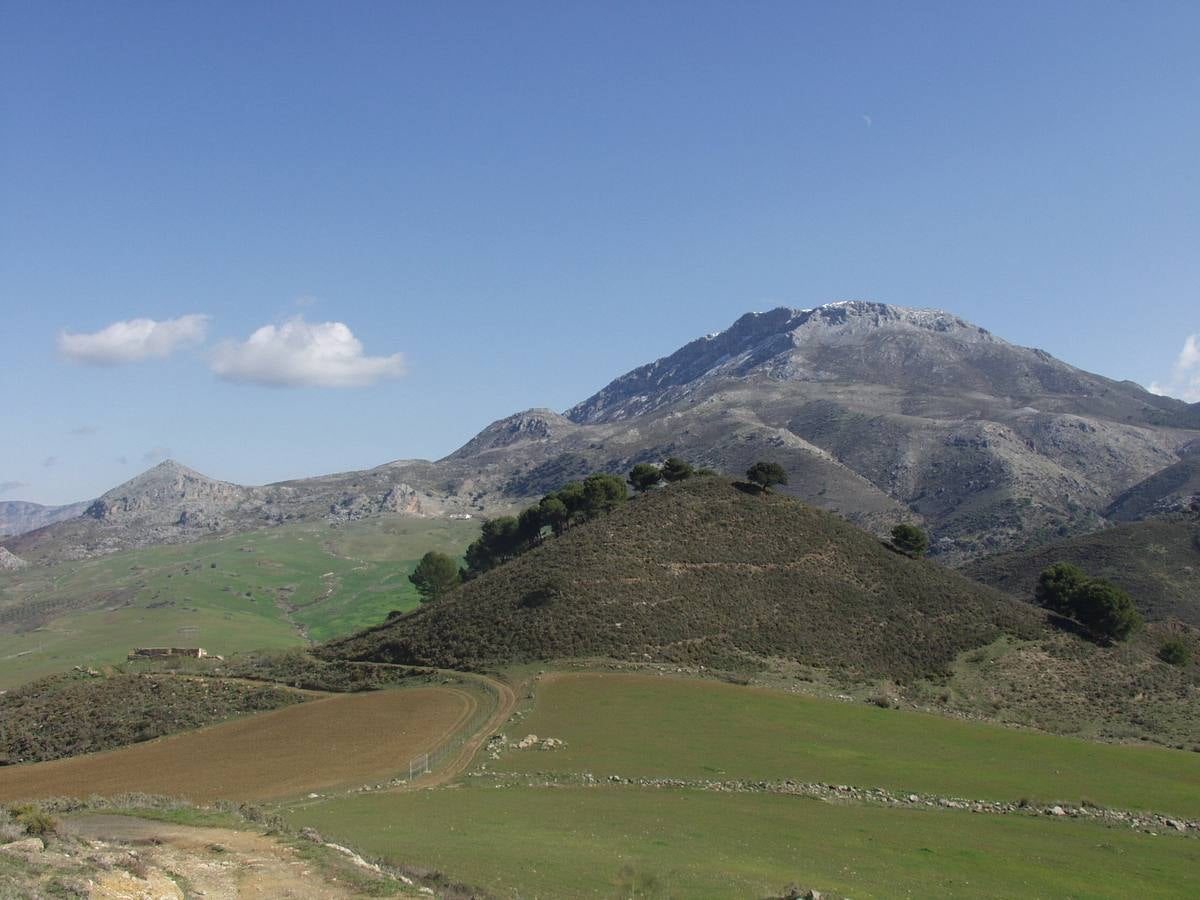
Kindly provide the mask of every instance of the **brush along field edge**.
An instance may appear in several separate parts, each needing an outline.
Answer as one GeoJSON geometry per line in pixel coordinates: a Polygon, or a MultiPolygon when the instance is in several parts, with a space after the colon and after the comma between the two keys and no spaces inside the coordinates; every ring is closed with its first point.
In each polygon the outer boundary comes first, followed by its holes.
{"type": "MultiPolygon", "coordinates": [[[[408,760],[458,735],[475,717],[481,701],[476,691],[440,686],[396,689],[331,697],[116,750],[45,763],[0,769],[0,801],[132,792],[156,793],[194,799],[277,800],[317,791],[340,791],[347,786],[407,774],[408,760]]],[[[466,739],[460,752],[425,784],[432,787],[462,770],[484,738],[466,739]]],[[[503,702],[489,721],[503,720],[503,702]]]]}

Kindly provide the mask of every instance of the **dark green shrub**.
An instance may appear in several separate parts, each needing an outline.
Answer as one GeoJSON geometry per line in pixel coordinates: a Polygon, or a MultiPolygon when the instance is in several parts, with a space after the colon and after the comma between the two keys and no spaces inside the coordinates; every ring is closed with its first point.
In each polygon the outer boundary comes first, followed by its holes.
{"type": "Polygon", "coordinates": [[[928,537],[922,529],[912,525],[902,523],[894,527],[891,533],[892,543],[900,551],[913,558],[922,558],[928,550],[928,537]]]}
{"type": "Polygon", "coordinates": [[[764,492],[774,485],[788,485],[788,476],[785,470],[778,463],[759,461],[750,466],[746,473],[748,481],[760,487],[764,492]]]}
{"type": "Polygon", "coordinates": [[[629,482],[638,493],[643,493],[657,485],[663,478],[662,472],[658,467],[648,463],[639,463],[632,468],[628,475],[629,482]]]}
{"type": "Polygon", "coordinates": [[[1035,592],[1035,597],[1041,606],[1068,616],[1072,614],[1071,594],[1087,581],[1087,576],[1081,569],[1068,563],[1058,562],[1042,571],[1035,592]]]}
{"type": "Polygon", "coordinates": [[[1158,656],[1162,661],[1175,666],[1185,666],[1191,661],[1191,651],[1185,643],[1178,639],[1168,639],[1159,649],[1158,656]]]}

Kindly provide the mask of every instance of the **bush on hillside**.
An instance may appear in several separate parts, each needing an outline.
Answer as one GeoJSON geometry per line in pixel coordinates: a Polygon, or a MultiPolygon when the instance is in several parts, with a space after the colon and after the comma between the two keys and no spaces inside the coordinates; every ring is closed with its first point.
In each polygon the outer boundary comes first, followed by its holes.
{"type": "Polygon", "coordinates": [[[899,524],[892,529],[891,536],[893,545],[900,551],[913,558],[923,558],[928,550],[928,538],[925,532],[918,527],[908,524],[899,524]]]}
{"type": "Polygon", "coordinates": [[[759,461],[748,468],[746,475],[748,481],[760,487],[764,491],[768,491],[772,485],[788,485],[788,475],[781,465],[773,462],[759,461]]]}
{"type": "Polygon", "coordinates": [[[1035,595],[1039,602],[1047,608],[1076,620],[1095,635],[1105,640],[1123,641],[1144,623],[1129,594],[1111,581],[1101,578],[1089,578],[1079,567],[1059,562],[1041,572],[1035,595]]]}
{"type": "Polygon", "coordinates": [[[638,493],[643,493],[660,483],[663,479],[661,470],[657,466],[647,463],[639,463],[632,468],[628,475],[628,481],[638,493]]]}
{"type": "Polygon", "coordinates": [[[1070,598],[1087,580],[1086,574],[1078,567],[1065,562],[1057,562],[1041,572],[1035,592],[1035,597],[1040,605],[1055,612],[1071,616],[1073,609],[1070,598]]]}
{"type": "Polygon", "coordinates": [[[1166,641],[1159,649],[1158,656],[1162,661],[1175,666],[1185,666],[1191,661],[1191,652],[1188,646],[1181,640],[1172,638],[1166,641]]]}

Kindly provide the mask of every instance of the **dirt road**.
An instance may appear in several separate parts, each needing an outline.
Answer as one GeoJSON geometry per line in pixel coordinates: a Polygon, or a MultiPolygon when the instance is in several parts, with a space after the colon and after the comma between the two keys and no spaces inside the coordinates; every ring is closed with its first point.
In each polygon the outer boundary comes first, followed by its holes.
{"type": "Polygon", "coordinates": [[[273,838],[251,832],[220,828],[173,825],[121,815],[85,815],[66,818],[61,826],[68,833],[92,842],[91,854],[110,860],[113,868],[98,874],[92,897],[106,900],[200,896],[216,900],[246,900],[346,898],[360,895],[315,864],[303,859],[296,849],[273,838]]]}

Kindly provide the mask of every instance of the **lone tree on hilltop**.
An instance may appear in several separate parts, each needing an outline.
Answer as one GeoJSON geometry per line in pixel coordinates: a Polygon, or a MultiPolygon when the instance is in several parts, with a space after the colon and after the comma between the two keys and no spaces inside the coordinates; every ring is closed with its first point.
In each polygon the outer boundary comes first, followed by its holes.
{"type": "Polygon", "coordinates": [[[420,595],[422,603],[436,600],[459,584],[461,579],[458,567],[455,561],[445,554],[430,550],[423,556],[409,579],[420,595]]]}
{"type": "Polygon", "coordinates": [[[902,523],[894,527],[891,533],[892,543],[898,550],[913,558],[919,559],[923,557],[928,549],[928,538],[925,532],[914,525],[902,523]]]}
{"type": "Polygon", "coordinates": [[[639,463],[633,467],[629,473],[628,480],[637,492],[643,493],[658,484],[663,478],[662,472],[658,467],[648,463],[639,463]]]}
{"type": "Polygon", "coordinates": [[[1059,562],[1047,568],[1040,574],[1035,596],[1044,607],[1074,619],[1100,638],[1113,641],[1125,640],[1144,623],[1129,593],[1105,578],[1090,578],[1079,568],[1067,563],[1059,562]]]}
{"type": "Polygon", "coordinates": [[[789,480],[786,472],[779,463],[760,461],[750,466],[746,473],[748,481],[759,486],[764,492],[768,491],[772,485],[787,485],[789,480]]]}
{"type": "Polygon", "coordinates": [[[694,469],[691,464],[677,457],[672,456],[666,459],[661,470],[661,475],[662,479],[670,483],[686,480],[690,478],[694,475],[694,469]]]}

